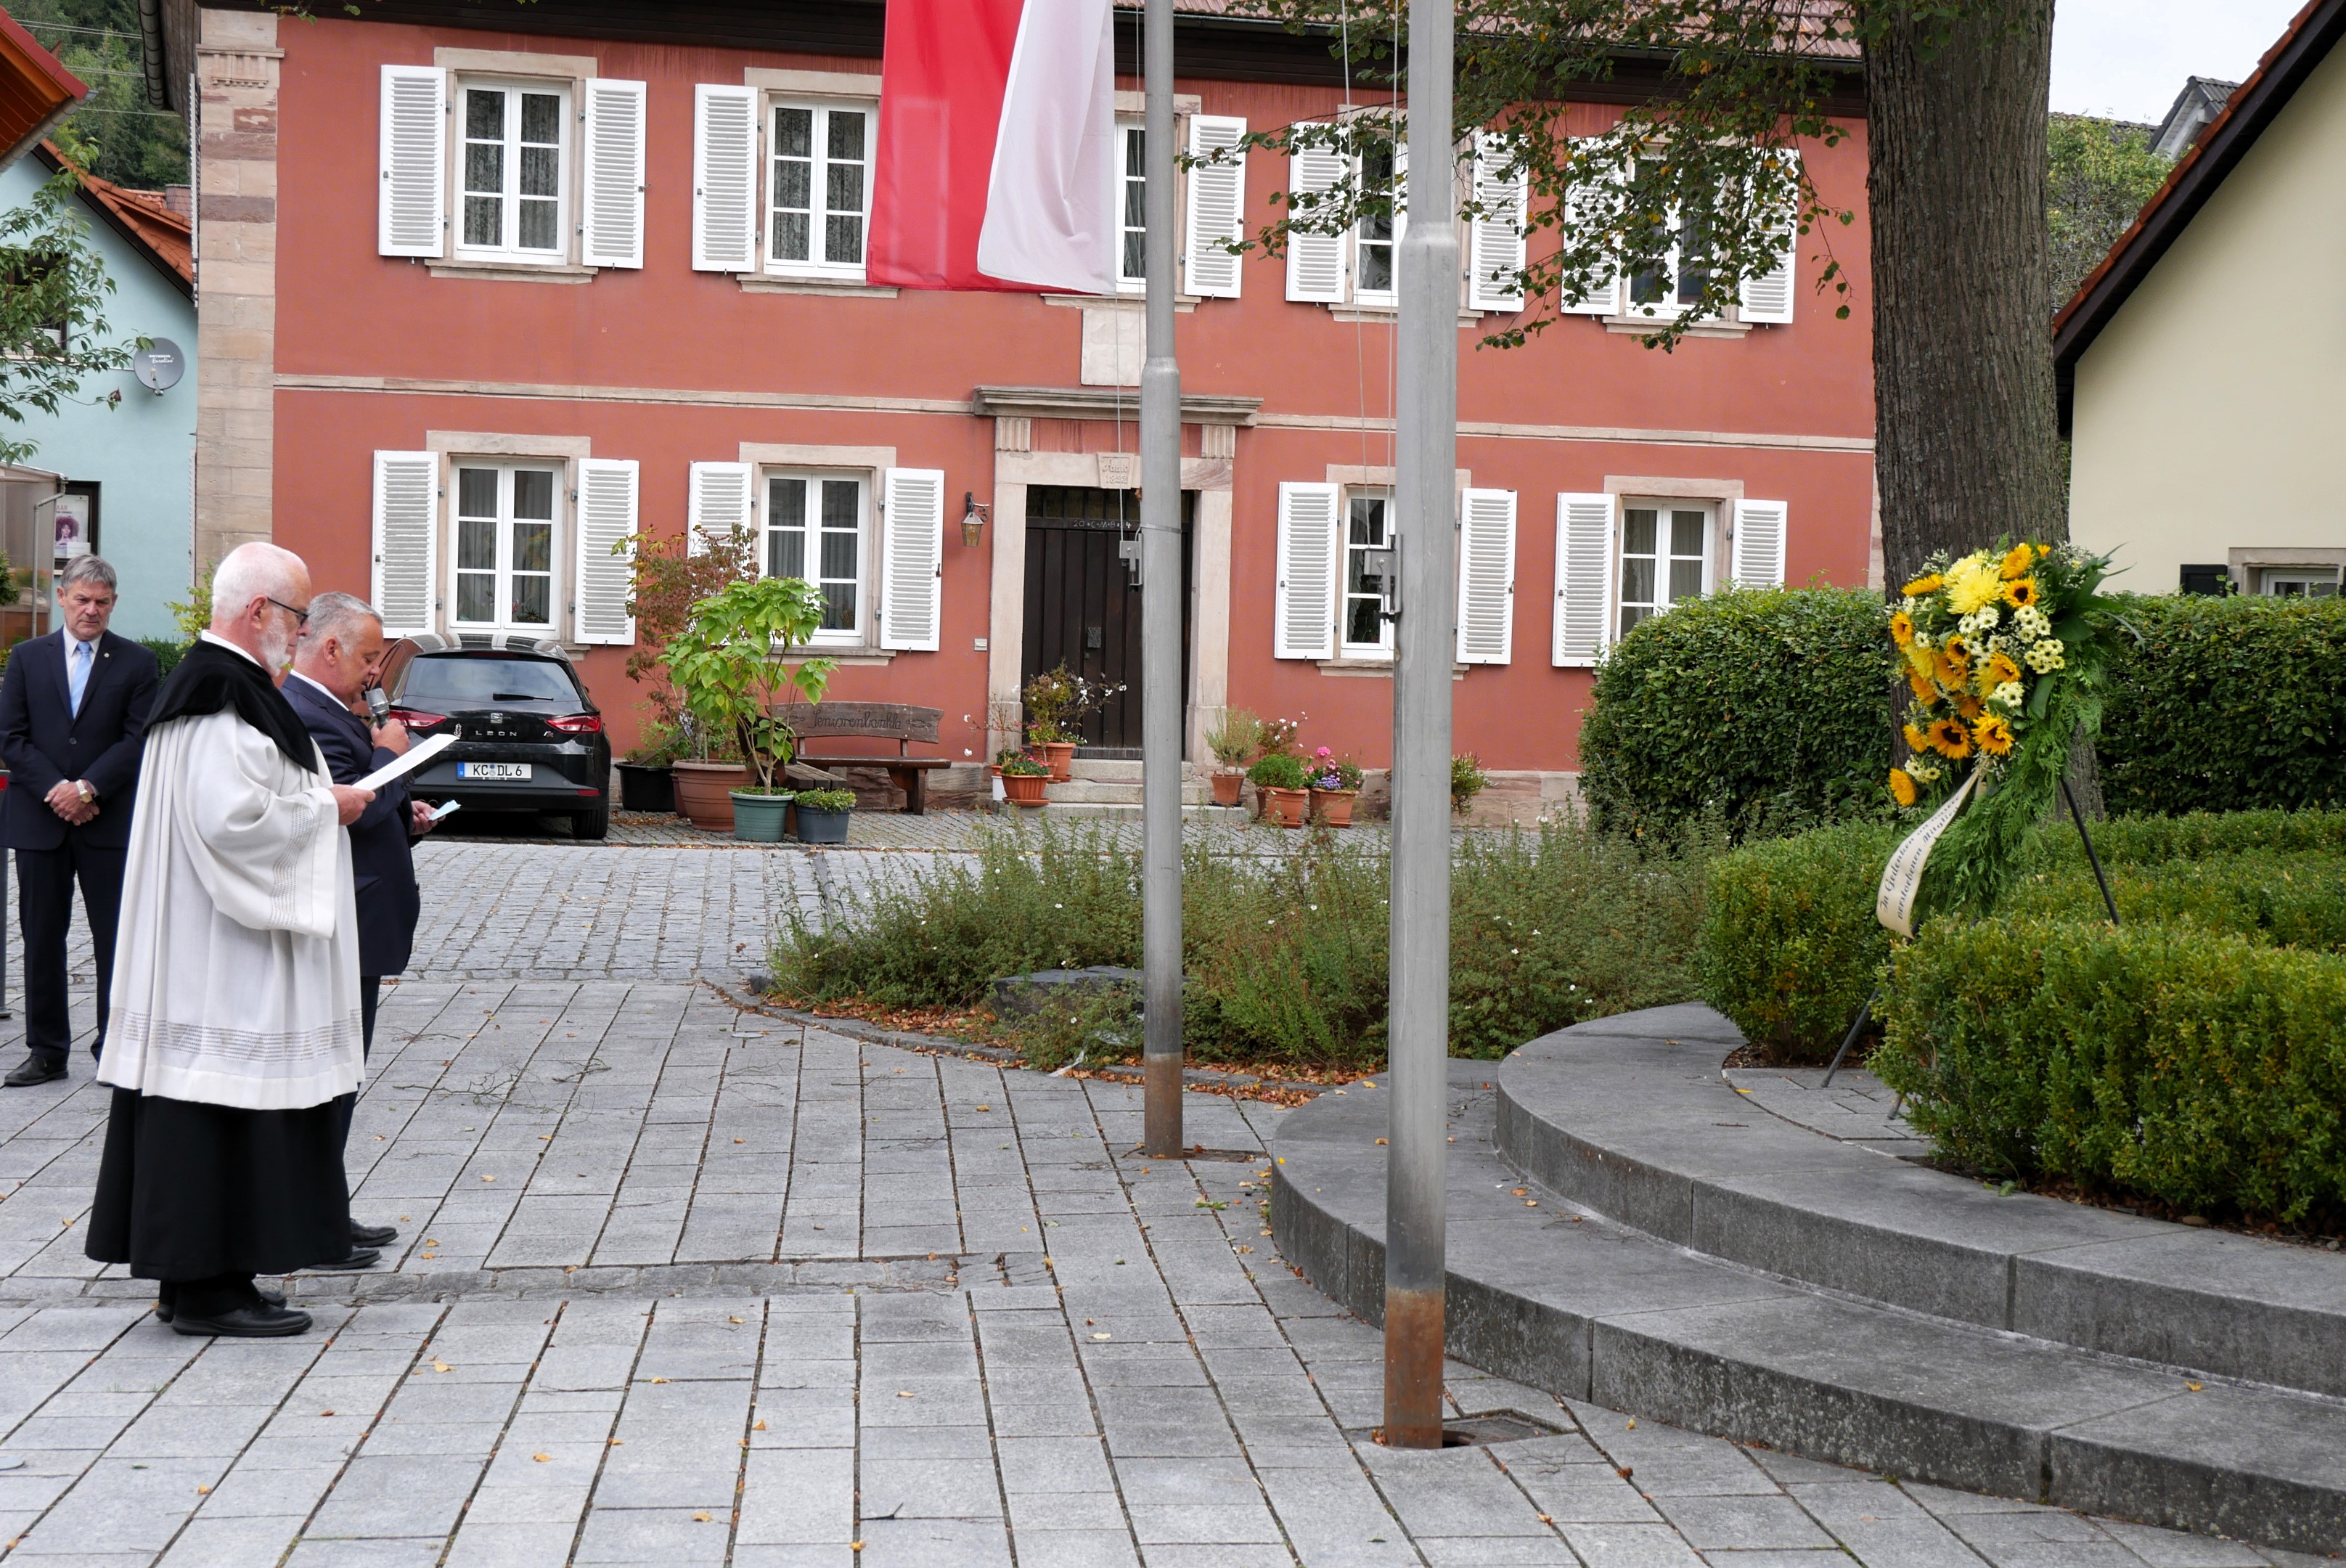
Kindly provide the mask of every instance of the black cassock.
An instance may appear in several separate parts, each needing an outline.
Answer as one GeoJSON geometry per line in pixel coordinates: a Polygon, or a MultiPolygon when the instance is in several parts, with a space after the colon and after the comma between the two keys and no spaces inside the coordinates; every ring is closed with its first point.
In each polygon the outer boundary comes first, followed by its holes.
{"type": "Polygon", "coordinates": [[[296,1110],[257,1110],[163,1098],[117,1087],[113,1099],[85,1253],[95,1261],[127,1264],[137,1278],[175,1281],[285,1272],[343,1257],[352,1249],[338,1109],[333,1101],[296,1110]]]}

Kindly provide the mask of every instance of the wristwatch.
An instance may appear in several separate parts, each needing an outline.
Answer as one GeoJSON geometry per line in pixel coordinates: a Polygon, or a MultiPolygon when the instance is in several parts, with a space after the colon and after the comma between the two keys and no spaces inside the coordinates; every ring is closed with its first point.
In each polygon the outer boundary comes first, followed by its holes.
{"type": "Polygon", "coordinates": [[[94,800],[94,792],[85,780],[76,780],[76,787],[82,803],[88,804],[94,800]]]}

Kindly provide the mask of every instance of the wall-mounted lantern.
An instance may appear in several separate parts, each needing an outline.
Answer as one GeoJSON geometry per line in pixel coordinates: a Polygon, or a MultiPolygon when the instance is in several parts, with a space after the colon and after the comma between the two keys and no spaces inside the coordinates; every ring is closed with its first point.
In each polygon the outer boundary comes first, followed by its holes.
{"type": "Polygon", "coordinates": [[[983,543],[984,528],[990,514],[990,504],[974,502],[974,492],[965,492],[964,512],[961,524],[962,536],[965,546],[975,548],[983,543]]]}

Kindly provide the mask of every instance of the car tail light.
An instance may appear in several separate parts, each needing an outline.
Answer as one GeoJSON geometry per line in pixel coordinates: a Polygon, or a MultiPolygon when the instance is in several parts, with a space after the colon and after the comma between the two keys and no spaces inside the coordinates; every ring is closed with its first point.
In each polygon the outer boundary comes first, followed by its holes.
{"type": "Polygon", "coordinates": [[[553,718],[546,720],[547,727],[557,732],[573,735],[587,735],[600,733],[604,726],[598,714],[582,713],[553,718]]]}
{"type": "Polygon", "coordinates": [[[389,711],[388,718],[396,720],[411,731],[427,730],[448,722],[448,716],[394,706],[389,711]]]}

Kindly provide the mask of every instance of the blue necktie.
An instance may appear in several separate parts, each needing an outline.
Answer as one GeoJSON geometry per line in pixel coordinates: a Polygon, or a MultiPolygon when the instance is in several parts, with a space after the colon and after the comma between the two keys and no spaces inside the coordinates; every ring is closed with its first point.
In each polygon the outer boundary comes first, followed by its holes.
{"type": "Polygon", "coordinates": [[[84,697],[90,669],[91,644],[76,640],[75,644],[76,652],[69,672],[69,691],[72,712],[76,718],[84,697]]]}

